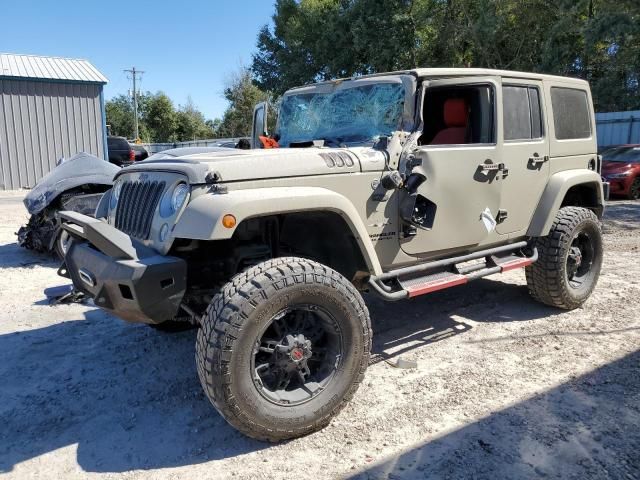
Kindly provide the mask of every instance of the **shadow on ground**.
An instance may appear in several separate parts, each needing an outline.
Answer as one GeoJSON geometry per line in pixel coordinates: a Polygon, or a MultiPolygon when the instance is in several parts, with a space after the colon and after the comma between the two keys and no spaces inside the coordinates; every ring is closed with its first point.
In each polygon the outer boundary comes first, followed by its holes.
{"type": "Polygon", "coordinates": [[[194,361],[195,331],[172,334],[163,334],[143,325],[130,325],[96,310],[87,312],[85,320],[63,322],[43,328],[0,336],[0,376],[2,383],[0,398],[0,472],[11,471],[16,464],[60,448],[77,444],[77,462],[83,470],[94,472],[119,472],[195,464],[218,458],[232,457],[269,446],[243,436],[227,425],[205,398],[198,381],[194,361]]]}
{"type": "Polygon", "coordinates": [[[530,297],[526,286],[512,284],[501,281],[499,276],[477,280],[469,284],[404,301],[391,303],[384,301],[373,295],[368,295],[366,299],[370,312],[374,334],[371,364],[384,360],[391,360],[410,351],[469,331],[472,327],[469,323],[457,318],[461,317],[478,322],[515,322],[547,318],[563,313],[560,310],[540,304],[530,297]]]}
{"type": "Polygon", "coordinates": [[[354,475],[352,479],[479,479],[556,478],[569,479],[640,478],[640,429],[640,350],[630,355],[528,400],[501,411],[493,413],[488,417],[395,456],[354,475]]]}
{"type": "Polygon", "coordinates": [[[0,245],[0,265],[2,269],[15,268],[32,268],[36,266],[44,266],[58,269],[61,262],[53,254],[39,253],[22,248],[16,242],[0,245]]]}
{"type": "Polygon", "coordinates": [[[633,230],[640,228],[640,201],[620,201],[616,202],[608,202],[605,210],[604,221],[604,232],[607,233],[616,229],[633,230]]]}

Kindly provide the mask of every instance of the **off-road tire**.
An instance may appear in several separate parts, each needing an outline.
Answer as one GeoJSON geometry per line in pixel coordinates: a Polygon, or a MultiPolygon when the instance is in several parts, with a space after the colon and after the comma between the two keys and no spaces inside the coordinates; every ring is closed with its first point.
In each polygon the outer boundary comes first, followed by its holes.
{"type": "Polygon", "coordinates": [[[640,177],[636,177],[633,181],[629,191],[628,198],[632,200],[635,200],[640,199],[640,177]]]}
{"type": "Polygon", "coordinates": [[[199,379],[206,395],[217,410],[231,425],[249,437],[273,442],[301,436],[322,429],[352,398],[363,378],[368,362],[371,345],[371,330],[369,314],[361,295],[346,278],[330,268],[310,260],[293,257],[280,257],[261,263],[235,276],[212,300],[203,317],[196,344],[196,360],[199,379]],[[304,404],[284,406],[271,403],[260,394],[251,374],[252,351],[261,331],[282,308],[308,301],[334,312],[344,336],[343,359],[327,388],[304,404]]]}
{"type": "Polygon", "coordinates": [[[577,308],[583,304],[591,294],[597,283],[602,264],[603,252],[603,246],[600,222],[594,213],[586,208],[576,207],[563,207],[559,211],[547,236],[539,238],[536,243],[539,257],[536,262],[525,269],[527,283],[531,296],[538,301],[548,305],[568,310],[577,308]],[[582,232],[588,233],[593,242],[594,256],[589,275],[579,288],[574,288],[570,285],[567,273],[567,260],[573,240],[582,232]]]}

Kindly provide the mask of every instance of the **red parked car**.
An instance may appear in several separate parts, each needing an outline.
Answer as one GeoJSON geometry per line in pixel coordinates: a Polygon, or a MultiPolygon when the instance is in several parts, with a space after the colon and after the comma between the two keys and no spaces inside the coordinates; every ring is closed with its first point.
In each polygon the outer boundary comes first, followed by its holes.
{"type": "Polygon", "coordinates": [[[637,145],[627,145],[615,147],[604,151],[602,154],[603,160],[602,171],[602,175],[606,180],[610,182],[610,194],[624,196],[631,199],[640,199],[640,144],[637,145]]]}

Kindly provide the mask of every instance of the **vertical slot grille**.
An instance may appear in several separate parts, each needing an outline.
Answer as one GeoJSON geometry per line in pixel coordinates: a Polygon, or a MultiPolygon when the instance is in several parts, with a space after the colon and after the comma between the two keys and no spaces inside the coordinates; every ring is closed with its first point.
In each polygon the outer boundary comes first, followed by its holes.
{"type": "Polygon", "coordinates": [[[116,228],[136,238],[144,240],[148,239],[154,214],[165,186],[165,181],[146,181],[142,182],[138,181],[133,182],[127,181],[123,183],[116,212],[115,224],[116,228]]]}

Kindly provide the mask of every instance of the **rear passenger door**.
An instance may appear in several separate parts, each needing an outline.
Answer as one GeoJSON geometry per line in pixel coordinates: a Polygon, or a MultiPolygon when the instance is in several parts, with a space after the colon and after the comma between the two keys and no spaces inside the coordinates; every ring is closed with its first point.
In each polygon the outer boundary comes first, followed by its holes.
{"type": "Polygon", "coordinates": [[[500,217],[496,230],[501,234],[512,234],[516,236],[525,233],[548,180],[549,174],[549,143],[544,112],[544,93],[541,82],[529,80],[503,78],[502,88],[503,134],[502,161],[506,169],[502,181],[500,217]]]}

